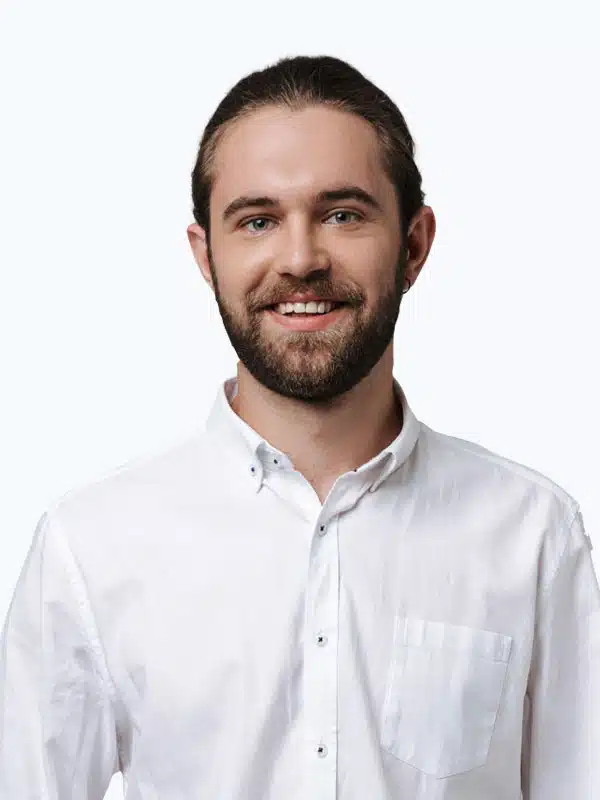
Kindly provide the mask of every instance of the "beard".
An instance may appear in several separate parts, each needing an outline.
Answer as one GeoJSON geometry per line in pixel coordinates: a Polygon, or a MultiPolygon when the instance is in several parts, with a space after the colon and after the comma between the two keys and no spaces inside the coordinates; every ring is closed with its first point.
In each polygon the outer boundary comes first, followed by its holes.
{"type": "Polygon", "coordinates": [[[268,312],[263,309],[248,311],[243,315],[233,310],[219,291],[218,280],[209,244],[208,256],[218,308],[229,340],[242,363],[258,382],[277,394],[311,403],[323,403],[332,400],[354,388],[378,363],[392,340],[399,313],[408,252],[402,248],[396,268],[392,285],[381,294],[375,307],[368,311],[364,310],[364,294],[355,291],[335,293],[334,288],[322,278],[314,279],[309,283],[287,287],[290,292],[312,290],[318,295],[343,298],[347,303],[342,312],[342,318],[325,329],[318,331],[296,331],[283,328],[276,332],[277,325],[270,320],[267,328],[264,317],[268,312]]]}

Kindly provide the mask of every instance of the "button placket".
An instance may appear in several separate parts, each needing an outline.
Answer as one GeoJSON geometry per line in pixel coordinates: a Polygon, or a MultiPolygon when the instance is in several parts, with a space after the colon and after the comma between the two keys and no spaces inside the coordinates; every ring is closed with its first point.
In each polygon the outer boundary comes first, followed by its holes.
{"type": "Polygon", "coordinates": [[[313,540],[308,568],[307,606],[306,629],[310,634],[306,641],[303,682],[308,736],[306,754],[308,759],[307,776],[309,784],[307,795],[315,800],[327,800],[335,796],[337,774],[337,708],[338,696],[337,631],[339,623],[339,561],[337,528],[338,520],[334,518],[324,522],[318,521],[313,530],[313,540]]]}

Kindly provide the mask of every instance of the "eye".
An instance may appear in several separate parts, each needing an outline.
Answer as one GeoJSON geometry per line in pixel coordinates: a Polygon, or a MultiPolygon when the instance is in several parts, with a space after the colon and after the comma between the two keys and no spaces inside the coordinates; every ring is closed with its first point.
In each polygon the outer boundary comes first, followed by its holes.
{"type": "Polygon", "coordinates": [[[357,212],[349,210],[338,210],[334,212],[329,216],[334,217],[340,215],[348,215],[356,217],[360,219],[362,218],[362,215],[357,212]]]}
{"type": "MultiPolygon", "coordinates": [[[[257,222],[267,222],[271,221],[264,217],[254,217],[243,222],[239,224],[241,228],[247,228],[247,226],[253,224],[257,222]]],[[[263,227],[259,227],[259,229],[254,231],[250,230],[249,232],[254,233],[260,233],[266,229],[263,227]]]]}
{"type": "MultiPolygon", "coordinates": [[[[263,232],[268,229],[263,225],[253,229],[247,227],[259,222],[263,223],[274,222],[266,217],[253,217],[241,222],[239,226],[241,229],[245,229],[254,234],[263,232]]],[[[362,215],[358,212],[349,210],[342,210],[333,211],[326,219],[329,219],[340,215],[353,216],[359,219],[362,219],[362,215]]]]}

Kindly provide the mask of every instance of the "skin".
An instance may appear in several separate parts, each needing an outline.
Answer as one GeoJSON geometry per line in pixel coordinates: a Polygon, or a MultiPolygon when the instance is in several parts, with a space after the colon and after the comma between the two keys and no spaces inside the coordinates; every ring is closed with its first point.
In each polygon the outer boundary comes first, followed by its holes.
{"type": "Polygon", "coordinates": [[[237,366],[238,394],[231,405],[234,411],[273,446],[286,453],[323,502],[337,477],[369,461],[396,438],[402,429],[402,412],[393,395],[393,335],[405,281],[415,282],[427,258],[435,236],[436,222],[432,209],[426,205],[412,218],[406,242],[402,240],[395,188],[382,169],[378,139],[372,127],[359,116],[320,105],[297,111],[271,106],[233,123],[218,146],[210,208],[210,244],[199,224],[189,225],[187,232],[194,258],[215,296],[227,334],[240,359],[237,366]],[[333,325],[322,331],[293,331],[282,327],[262,308],[291,294],[312,289],[317,295],[351,302],[333,325]],[[359,200],[345,199],[316,204],[313,197],[320,191],[347,185],[359,186],[377,199],[379,211],[359,200]],[[243,195],[277,198],[277,206],[243,208],[225,221],[223,213],[229,203],[243,195]]]}

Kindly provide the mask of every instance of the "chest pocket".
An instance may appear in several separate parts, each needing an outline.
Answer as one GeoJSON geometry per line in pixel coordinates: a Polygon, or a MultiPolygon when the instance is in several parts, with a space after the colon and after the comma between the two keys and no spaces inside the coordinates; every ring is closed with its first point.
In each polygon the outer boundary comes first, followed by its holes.
{"type": "Polygon", "coordinates": [[[486,762],[506,677],[512,642],[512,636],[482,629],[414,618],[395,616],[394,639],[382,718],[382,747],[397,758],[433,777],[444,778],[480,767],[486,762]]]}

